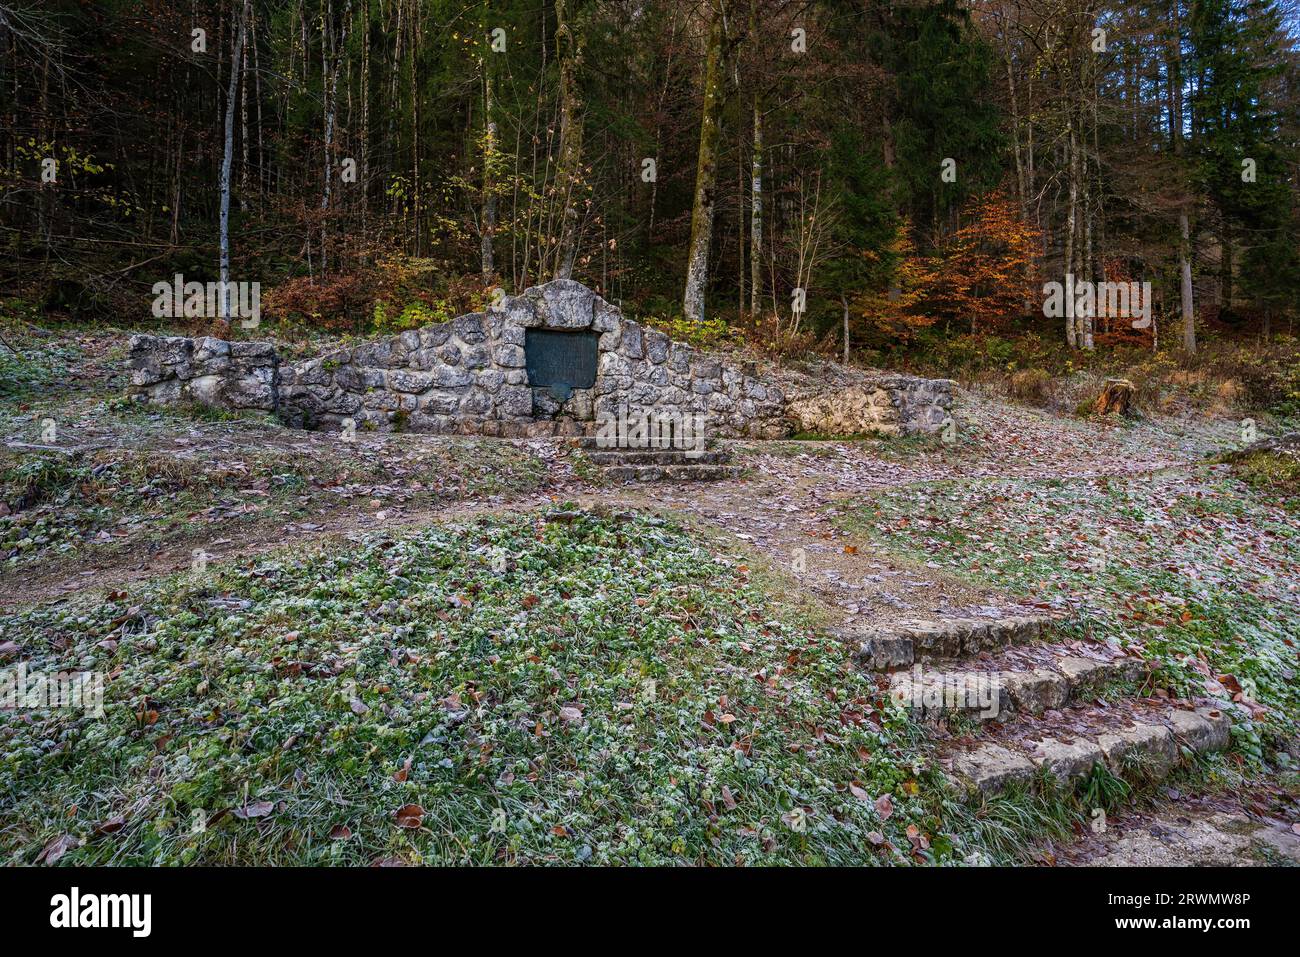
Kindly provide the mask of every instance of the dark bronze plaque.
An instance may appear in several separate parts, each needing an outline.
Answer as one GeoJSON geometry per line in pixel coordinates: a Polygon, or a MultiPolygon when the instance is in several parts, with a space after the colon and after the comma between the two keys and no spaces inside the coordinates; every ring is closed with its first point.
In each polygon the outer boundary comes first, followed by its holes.
{"type": "Polygon", "coordinates": [[[570,332],[535,329],[525,329],[526,367],[529,383],[533,387],[548,388],[558,401],[566,400],[573,389],[588,389],[594,387],[597,371],[598,349],[598,334],[589,332],[570,332]]]}

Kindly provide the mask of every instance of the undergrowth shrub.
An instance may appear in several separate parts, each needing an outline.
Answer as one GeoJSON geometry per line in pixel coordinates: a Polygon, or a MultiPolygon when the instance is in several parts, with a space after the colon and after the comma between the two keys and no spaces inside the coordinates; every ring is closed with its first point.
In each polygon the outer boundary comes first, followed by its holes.
{"type": "Polygon", "coordinates": [[[1032,368],[1015,372],[1011,375],[1008,388],[1011,396],[1018,399],[1036,404],[1044,404],[1051,397],[1051,376],[1046,370],[1039,368],[1032,368]]]}

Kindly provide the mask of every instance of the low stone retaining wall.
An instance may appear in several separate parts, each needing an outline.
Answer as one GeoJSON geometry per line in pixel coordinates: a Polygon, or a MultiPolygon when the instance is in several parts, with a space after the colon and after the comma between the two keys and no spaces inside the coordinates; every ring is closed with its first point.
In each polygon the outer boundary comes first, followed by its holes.
{"type": "Polygon", "coordinates": [[[936,432],[942,429],[952,406],[956,382],[948,379],[930,379],[815,360],[781,368],[775,372],[786,396],[787,414],[795,431],[835,436],[843,436],[868,433],[903,434],[936,432]]]}
{"type": "MultiPolygon", "coordinates": [[[[782,387],[625,318],[617,308],[574,280],[557,280],[502,299],[487,310],[295,363],[282,363],[272,343],[139,335],[131,338],[132,393],[138,400],[156,404],[193,402],[225,408],[263,410],[301,428],[393,430],[494,435],[512,437],[590,433],[598,416],[657,414],[703,415],[709,436],[769,439],[786,436],[806,415],[788,404],[782,387]],[[529,380],[542,374],[542,359],[574,364],[560,385],[529,380]]],[[[873,394],[867,402],[887,431],[934,431],[943,416],[926,403],[934,399],[928,381],[899,376],[881,382],[885,404],[873,394]]]]}

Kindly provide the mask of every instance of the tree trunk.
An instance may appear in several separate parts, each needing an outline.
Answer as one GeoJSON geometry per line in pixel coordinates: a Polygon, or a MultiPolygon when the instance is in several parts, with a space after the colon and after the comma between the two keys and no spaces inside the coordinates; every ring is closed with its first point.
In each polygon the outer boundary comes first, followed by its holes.
{"type": "Polygon", "coordinates": [[[1183,325],[1183,345],[1186,352],[1193,355],[1196,351],[1196,338],[1190,248],[1190,238],[1189,217],[1185,206],[1179,213],[1179,229],[1180,233],[1179,258],[1181,306],[1183,325]]]}
{"type": "Polygon", "coordinates": [[[362,55],[360,83],[361,115],[360,147],[357,159],[359,169],[361,235],[364,241],[367,232],[369,199],[369,168],[368,164],[370,120],[370,23],[369,0],[363,0],[361,13],[362,55]]]}
{"type": "Polygon", "coordinates": [[[840,295],[843,313],[843,364],[848,365],[850,356],[850,334],[849,323],[850,315],[848,301],[845,294],[842,291],[840,295]]]}
{"type": "MultiPolygon", "coordinates": [[[[336,124],[338,83],[351,12],[351,0],[348,0],[341,30],[341,35],[336,48],[333,33],[333,12],[332,3],[327,3],[327,17],[324,25],[329,35],[328,46],[332,53],[333,67],[329,70],[328,83],[325,106],[324,167],[324,179],[321,206],[322,211],[329,211],[332,195],[332,166],[334,133],[336,124]]],[[[322,217],[321,228],[321,269],[323,274],[327,267],[327,238],[328,224],[322,217]]]]}
{"type": "Polygon", "coordinates": [[[412,194],[413,198],[411,218],[415,252],[418,257],[423,254],[422,210],[423,196],[421,165],[421,115],[416,72],[419,59],[420,5],[413,3],[407,21],[407,26],[410,68],[408,72],[408,86],[411,110],[412,194]]]}
{"type": "Polygon", "coordinates": [[[1076,329],[1073,289],[1070,279],[1072,275],[1078,199],[1077,166],[1075,162],[1076,139],[1072,116],[1068,121],[1068,144],[1069,154],[1067,161],[1069,188],[1069,196],[1064,256],[1064,270],[1066,282],[1066,292],[1068,299],[1066,305],[1066,334],[1068,343],[1071,349],[1077,349],[1079,345],[1076,329]]]}
{"type": "MultiPolygon", "coordinates": [[[[220,296],[220,319],[229,322],[229,282],[230,276],[229,215],[234,123],[239,67],[245,38],[246,18],[242,17],[232,59],[232,66],[227,94],[224,130],[224,148],[220,179],[219,261],[221,285],[220,296]]],[[[244,13],[247,13],[247,0],[245,0],[244,13]]]]}
{"type": "MultiPolygon", "coordinates": [[[[1092,280],[1092,218],[1093,214],[1091,196],[1086,177],[1086,168],[1081,171],[1078,153],[1076,151],[1072,158],[1075,179],[1079,181],[1083,192],[1083,215],[1081,225],[1082,234],[1081,276],[1086,280],[1092,280]]],[[[1094,305],[1093,314],[1077,317],[1079,344],[1086,351],[1094,351],[1094,318],[1096,310],[1094,305]]]]}
{"type": "Polygon", "coordinates": [[[1225,222],[1223,228],[1220,273],[1220,308],[1222,312],[1231,312],[1234,290],[1234,251],[1232,234],[1229,224],[1225,222]]]}
{"type": "MultiPolygon", "coordinates": [[[[239,209],[242,213],[247,210],[249,159],[249,128],[248,121],[249,115],[248,104],[249,84],[247,80],[249,65],[248,49],[246,44],[243,50],[240,65],[242,79],[240,92],[241,104],[241,159],[239,209]]],[[[247,19],[250,12],[246,5],[244,15],[247,19]]]]}
{"type": "Polygon", "coordinates": [[[491,69],[485,64],[484,91],[484,137],[482,201],[480,227],[481,272],[485,285],[491,283],[495,272],[493,242],[496,225],[497,201],[493,179],[493,166],[496,149],[497,125],[494,112],[491,69]]]}
{"type": "Polygon", "coordinates": [[[757,96],[755,96],[753,110],[752,180],[751,184],[752,200],[750,235],[751,313],[755,318],[761,313],[763,249],[763,121],[757,96]]]}
{"type": "Polygon", "coordinates": [[[582,157],[583,125],[580,113],[581,107],[577,85],[577,69],[581,55],[581,50],[568,19],[565,0],[555,0],[557,53],[559,68],[560,121],[561,125],[556,186],[563,191],[564,207],[554,278],[567,279],[571,276],[576,255],[578,223],[578,202],[583,180],[581,165],[582,157]]]}
{"type": "Polygon", "coordinates": [[[1020,128],[1021,127],[1014,73],[1010,38],[1004,26],[1002,33],[1005,68],[1007,77],[1011,119],[1012,144],[1016,171],[1018,194],[1022,216],[1027,213],[1027,193],[1024,163],[1022,154],[1020,128]]]}
{"type": "Polygon", "coordinates": [[[703,104],[687,273],[683,301],[683,310],[686,317],[699,322],[705,319],[705,294],[715,201],[716,173],[716,156],[719,138],[723,101],[724,45],[724,26],[721,0],[713,0],[706,61],[703,80],[703,104]]]}
{"type": "Polygon", "coordinates": [[[262,110],[261,73],[260,69],[257,21],[255,13],[250,24],[250,45],[253,51],[253,77],[254,81],[257,135],[258,184],[259,202],[264,207],[265,200],[267,169],[266,154],[264,146],[264,127],[262,110]]]}
{"type": "MultiPolygon", "coordinates": [[[[1190,355],[1196,352],[1195,316],[1192,283],[1189,199],[1185,199],[1179,208],[1178,219],[1179,232],[1178,259],[1180,278],[1180,293],[1184,350],[1190,355]]],[[[1177,158],[1182,156],[1183,122],[1181,35],[1178,0],[1172,0],[1173,26],[1169,51],[1169,121],[1173,153],[1177,158]]]]}

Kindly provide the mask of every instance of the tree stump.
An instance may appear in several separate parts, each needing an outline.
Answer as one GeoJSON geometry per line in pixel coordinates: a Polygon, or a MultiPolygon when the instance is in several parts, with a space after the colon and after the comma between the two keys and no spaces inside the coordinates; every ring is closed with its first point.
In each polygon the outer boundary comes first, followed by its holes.
{"type": "Polygon", "coordinates": [[[1135,389],[1131,381],[1124,379],[1109,379],[1105,381],[1103,389],[1094,404],[1094,410],[1096,414],[1101,415],[1119,414],[1124,415],[1130,414],[1135,389]]]}

